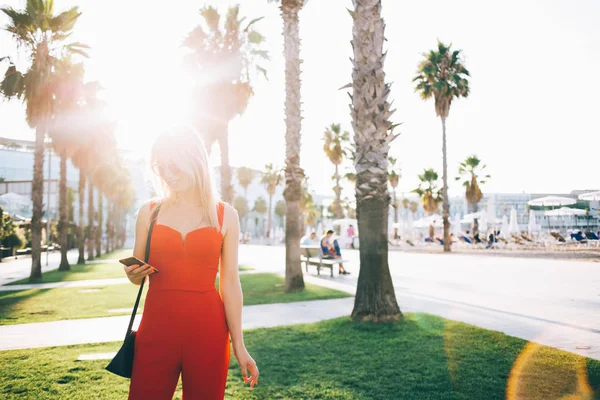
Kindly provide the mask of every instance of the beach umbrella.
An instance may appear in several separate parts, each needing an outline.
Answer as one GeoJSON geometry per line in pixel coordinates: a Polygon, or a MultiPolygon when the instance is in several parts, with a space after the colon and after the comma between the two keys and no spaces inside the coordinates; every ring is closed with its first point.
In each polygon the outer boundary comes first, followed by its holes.
{"type": "Polygon", "coordinates": [[[529,217],[528,231],[529,235],[533,235],[535,233],[539,230],[539,228],[536,222],[535,212],[532,210],[530,210],[529,217]]]}
{"type": "Polygon", "coordinates": [[[478,222],[479,226],[479,231],[484,234],[486,234],[488,229],[488,222],[487,213],[482,213],[482,215],[478,222]]]}
{"type": "Polygon", "coordinates": [[[503,238],[507,238],[509,235],[509,231],[510,231],[509,227],[508,218],[506,215],[503,215],[502,220],[501,235],[503,238]]]}
{"type": "Polygon", "coordinates": [[[433,215],[428,216],[414,222],[412,226],[416,228],[427,228],[431,225],[432,225],[436,226],[436,222],[439,224],[437,221],[441,221],[443,220],[441,215],[437,214],[433,214],[433,215]]]}
{"type": "Polygon", "coordinates": [[[576,204],[577,200],[573,198],[556,196],[548,196],[539,198],[528,201],[528,205],[532,206],[543,207],[558,207],[571,205],[576,204]]]}
{"type": "Polygon", "coordinates": [[[579,216],[586,215],[588,211],[581,209],[579,209],[564,207],[561,208],[552,210],[545,211],[547,212],[543,213],[547,216],[579,216]]]}
{"type": "Polygon", "coordinates": [[[465,214],[460,223],[467,224],[472,224],[474,220],[474,219],[478,219],[480,221],[485,217],[487,222],[490,224],[499,224],[501,223],[501,219],[497,218],[494,216],[492,217],[489,212],[481,211],[473,213],[465,214]]]}
{"type": "Polygon", "coordinates": [[[591,192],[580,195],[579,198],[580,200],[591,201],[600,201],[600,191],[594,191],[596,192],[591,192]]]}
{"type": "Polygon", "coordinates": [[[508,232],[511,233],[519,233],[520,231],[518,224],[517,217],[517,211],[514,207],[511,209],[510,218],[509,228],[508,232]]]}
{"type": "Polygon", "coordinates": [[[501,222],[496,216],[496,209],[495,202],[491,198],[488,202],[487,207],[487,222],[490,224],[497,224],[501,222]]]}
{"type": "Polygon", "coordinates": [[[461,231],[461,222],[460,215],[456,214],[453,222],[452,223],[452,232],[457,239],[460,235],[461,231]]]}
{"type": "Polygon", "coordinates": [[[406,224],[405,235],[411,238],[412,238],[412,236],[413,230],[412,232],[413,226],[413,222],[414,218],[412,213],[408,213],[406,220],[406,224]]]}

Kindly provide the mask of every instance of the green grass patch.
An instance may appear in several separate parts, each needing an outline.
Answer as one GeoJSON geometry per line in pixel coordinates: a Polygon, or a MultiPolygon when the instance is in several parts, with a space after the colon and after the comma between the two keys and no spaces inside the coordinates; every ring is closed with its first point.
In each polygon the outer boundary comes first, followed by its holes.
{"type": "MultiPolygon", "coordinates": [[[[242,399],[445,399],[459,400],[476,399],[600,399],[600,362],[546,347],[529,344],[525,341],[494,332],[424,314],[410,314],[399,323],[377,325],[352,323],[346,317],[314,324],[246,331],[245,336],[247,347],[257,362],[261,371],[260,385],[251,390],[243,386],[236,360],[232,355],[225,398],[242,399]]],[[[2,352],[0,363],[0,397],[26,399],[107,399],[126,398],[129,381],[105,372],[106,361],[75,361],[80,354],[116,351],[121,343],[110,343],[2,352]]],[[[174,398],[181,399],[181,381],[174,398]]]]}
{"type": "MultiPolygon", "coordinates": [[[[130,314],[131,311],[109,312],[109,310],[132,308],[139,287],[129,284],[102,286],[47,289],[35,289],[0,292],[0,325],[18,324],[69,319],[103,317],[130,314]]],[[[300,301],[347,297],[346,293],[313,285],[307,285],[305,292],[284,294],[285,283],[283,278],[275,274],[241,274],[240,278],[244,294],[244,304],[248,305],[291,302],[300,301]]],[[[140,307],[144,306],[145,294],[140,303],[140,307]]]]}

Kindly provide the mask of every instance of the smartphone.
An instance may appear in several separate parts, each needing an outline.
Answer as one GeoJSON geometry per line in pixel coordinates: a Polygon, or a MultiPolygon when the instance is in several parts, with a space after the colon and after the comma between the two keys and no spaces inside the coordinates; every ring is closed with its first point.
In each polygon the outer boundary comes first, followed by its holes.
{"type": "MultiPolygon", "coordinates": [[[[150,265],[137,258],[137,257],[132,256],[122,259],[120,259],[119,262],[126,266],[130,266],[136,264],[142,266],[147,264],[150,268],[151,266],[150,265]]],[[[158,269],[154,268],[156,273],[159,273],[158,269]]]]}

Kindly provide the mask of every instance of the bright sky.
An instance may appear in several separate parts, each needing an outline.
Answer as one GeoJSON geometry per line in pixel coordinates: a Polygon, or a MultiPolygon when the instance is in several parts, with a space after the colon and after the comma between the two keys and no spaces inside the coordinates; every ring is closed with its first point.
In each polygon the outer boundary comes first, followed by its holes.
{"type": "MultiPolygon", "coordinates": [[[[600,187],[597,164],[600,135],[594,117],[598,111],[600,56],[600,2],[593,0],[508,0],[493,3],[471,0],[408,2],[383,0],[388,53],[385,66],[388,82],[393,82],[391,97],[397,110],[392,121],[404,123],[390,153],[400,160],[403,175],[398,191],[410,191],[418,185],[416,175],[429,166],[441,171],[441,122],[435,116],[433,102],[423,102],[413,91],[412,80],[422,53],[434,47],[438,38],[464,51],[466,65],[472,75],[470,97],[453,103],[447,125],[450,184],[451,194],[460,194],[462,188],[454,180],[459,162],[474,153],[486,162],[492,178],[483,190],[489,192],[559,192],[600,187]]],[[[100,81],[113,114],[118,121],[118,141],[121,147],[133,148],[145,155],[157,128],[176,121],[185,106],[168,82],[185,82],[185,76],[179,73],[181,39],[199,22],[201,1],[173,0],[163,7],[140,6],[138,2],[74,0],[55,0],[57,12],[79,3],[82,13],[74,39],[92,46],[91,59],[86,60],[88,79],[100,81]]],[[[321,138],[325,127],[336,121],[351,132],[347,92],[337,90],[351,80],[351,18],[344,8],[353,8],[350,0],[320,1],[309,1],[300,16],[303,115],[301,163],[309,175],[313,188],[321,193],[331,192],[333,167],[323,154],[321,138]]],[[[268,67],[270,81],[256,81],[255,95],[245,113],[230,124],[230,158],[232,165],[262,169],[267,162],[284,165],[284,75],[282,22],[276,5],[265,0],[245,0],[240,12],[250,18],[266,16],[256,27],[267,38],[272,60],[268,67]]],[[[17,102],[0,102],[0,137],[33,138],[33,134],[25,123],[23,107],[17,102]]],[[[0,32],[0,56],[16,52],[11,38],[0,32]]],[[[21,9],[25,0],[3,0],[4,4],[21,9]]],[[[220,0],[221,9],[235,1],[220,0]]],[[[0,25],[7,21],[0,15],[0,25]]]]}

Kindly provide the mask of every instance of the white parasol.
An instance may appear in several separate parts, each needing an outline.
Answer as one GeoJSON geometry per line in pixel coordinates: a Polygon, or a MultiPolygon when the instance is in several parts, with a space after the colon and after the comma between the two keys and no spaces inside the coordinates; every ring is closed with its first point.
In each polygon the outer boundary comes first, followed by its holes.
{"type": "Polygon", "coordinates": [[[591,192],[580,195],[579,198],[580,200],[591,201],[600,201],[600,191],[594,191],[596,192],[591,192]]]}
{"type": "Polygon", "coordinates": [[[558,207],[570,205],[574,204],[578,201],[573,198],[557,196],[547,196],[535,199],[528,201],[528,205],[532,206],[545,207],[558,207]]]}
{"type": "Polygon", "coordinates": [[[510,230],[508,221],[508,217],[505,215],[503,215],[502,220],[501,235],[503,238],[507,238],[509,235],[510,230]]]}
{"type": "Polygon", "coordinates": [[[509,229],[509,233],[519,233],[520,231],[517,218],[518,217],[517,212],[517,211],[514,207],[511,209],[510,218],[509,229]]]}
{"type": "Polygon", "coordinates": [[[534,210],[530,210],[529,217],[528,231],[529,235],[533,235],[533,234],[538,232],[539,231],[539,227],[536,222],[536,218],[534,210]]]}

